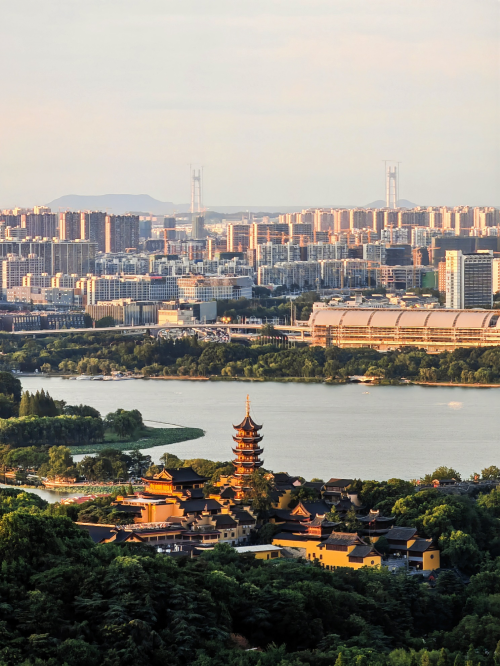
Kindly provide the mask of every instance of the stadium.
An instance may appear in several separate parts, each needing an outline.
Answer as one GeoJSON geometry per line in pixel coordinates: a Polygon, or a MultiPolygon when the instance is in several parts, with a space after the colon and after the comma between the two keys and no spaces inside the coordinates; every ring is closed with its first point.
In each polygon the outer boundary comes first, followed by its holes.
{"type": "Polygon", "coordinates": [[[335,346],[348,348],[365,347],[381,350],[392,350],[407,346],[419,347],[430,352],[453,350],[459,347],[483,347],[500,345],[500,312],[489,310],[450,310],[358,308],[335,308],[316,308],[311,315],[309,323],[313,345],[328,347],[335,346]]]}

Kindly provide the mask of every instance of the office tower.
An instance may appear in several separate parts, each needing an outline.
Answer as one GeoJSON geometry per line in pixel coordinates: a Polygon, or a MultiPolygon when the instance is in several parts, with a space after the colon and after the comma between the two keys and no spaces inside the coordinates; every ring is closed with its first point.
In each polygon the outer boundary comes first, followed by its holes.
{"type": "Polygon", "coordinates": [[[39,214],[31,213],[21,215],[21,227],[26,229],[28,237],[55,238],[57,235],[57,215],[52,213],[43,213],[39,214]]]}
{"type": "Polygon", "coordinates": [[[453,309],[480,308],[491,308],[493,303],[492,274],[492,266],[493,256],[491,252],[485,251],[474,254],[465,254],[458,250],[446,251],[446,307],[453,309]]]}
{"type": "Polygon", "coordinates": [[[139,235],[141,239],[147,239],[151,238],[152,226],[152,219],[143,219],[139,221],[139,235]]]}
{"type": "Polygon", "coordinates": [[[194,240],[200,240],[204,239],[206,235],[204,223],[205,223],[204,217],[201,215],[197,215],[199,216],[194,217],[192,224],[192,229],[191,238],[194,240]]]}
{"type": "Polygon", "coordinates": [[[42,258],[38,257],[34,254],[30,254],[26,257],[21,257],[10,253],[2,263],[2,288],[5,295],[5,290],[17,286],[22,286],[24,276],[28,274],[37,275],[41,275],[44,270],[44,262],[42,258]]]}
{"type": "Polygon", "coordinates": [[[445,261],[445,255],[447,250],[459,250],[466,254],[471,254],[483,250],[490,250],[494,252],[499,251],[499,245],[500,237],[449,236],[439,236],[431,239],[431,257],[433,264],[436,268],[441,261],[445,261]]]}
{"type": "Polygon", "coordinates": [[[242,223],[230,223],[227,227],[227,251],[234,252],[238,251],[240,252],[244,252],[250,247],[250,235],[251,225],[242,223]]]}
{"type": "Polygon", "coordinates": [[[100,252],[105,252],[105,224],[106,216],[105,212],[95,211],[81,213],[80,225],[81,224],[80,238],[86,240],[96,243],[100,252]]]}
{"type": "Polygon", "coordinates": [[[403,266],[412,265],[412,257],[411,246],[408,244],[399,244],[397,245],[386,246],[386,265],[391,266],[403,266]]]}
{"type": "Polygon", "coordinates": [[[165,217],[164,220],[163,227],[166,231],[166,239],[169,241],[176,241],[176,217],[165,217]]]}
{"type": "Polygon", "coordinates": [[[81,212],[71,212],[67,211],[59,214],[59,238],[62,240],[72,241],[81,238],[81,212]]]}
{"type": "Polygon", "coordinates": [[[139,216],[135,215],[107,215],[105,221],[105,253],[111,253],[124,252],[131,249],[137,249],[139,246],[139,216]]]}

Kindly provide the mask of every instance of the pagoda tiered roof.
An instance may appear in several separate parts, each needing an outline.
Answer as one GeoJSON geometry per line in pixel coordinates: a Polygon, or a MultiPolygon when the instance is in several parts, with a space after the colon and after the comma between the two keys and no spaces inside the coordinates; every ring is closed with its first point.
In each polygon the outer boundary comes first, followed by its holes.
{"type": "Polygon", "coordinates": [[[255,423],[252,418],[248,413],[243,420],[239,425],[233,425],[234,430],[243,430],[248,432],[261,430],[263,426],[255,423]]]}

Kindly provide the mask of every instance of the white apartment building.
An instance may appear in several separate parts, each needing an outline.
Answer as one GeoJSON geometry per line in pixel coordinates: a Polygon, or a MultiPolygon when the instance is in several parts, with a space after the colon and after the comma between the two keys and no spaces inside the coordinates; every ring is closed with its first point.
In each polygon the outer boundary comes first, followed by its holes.
{"type": "Polygon", "coordinates": [[[94,305],[101,301],[108,301],[127,298],[137,301],[159,301],[170,300],[178,298],[177,277],[169,276],[142,276],[138,277],[132,276],[92,276],[78,282],[78,287],[82,289],[82,293],[87,295],[87,301],[88,305],[94,305]]]}
{"type": "MultiPolygon", "coordinates": [[[[227,300],[252,297],[252,293],[253,279],[247,276],[241,276],[233,277],[192,275],[190,276],[176,278],[178,289],[178,298],[183,300],[196,301],[227,300]]],[[[173,300],[171,298],[162,300],[173,300]]]]}
{"type": "Polygon", "coordinates": [[[5,260],[2,261],[2,287],[4,294],[6,290],[16,286],[22,286],[24,277],[29,273],[35,276],[41,275],[44,270],[44,259],[34,254],[30,254],[26,257],[19,256],[14,254],[8,254],[5,260]]]}
{"type": "Polygon", "coordinates": [[[493,254],[489,251],[481,251],[475,254],[465,254],[458,250],[446,251],[445,269],[446,273],[446,308],[453,309],[480,308],[491,308],[493,303],[493,254]]]}

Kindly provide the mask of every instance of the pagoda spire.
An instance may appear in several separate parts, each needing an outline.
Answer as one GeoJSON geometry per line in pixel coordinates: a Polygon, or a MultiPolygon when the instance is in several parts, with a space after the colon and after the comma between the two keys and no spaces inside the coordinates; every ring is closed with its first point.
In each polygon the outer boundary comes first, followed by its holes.
{"type": "Polygon", "coordinates": [[[263,463],[259,457],[263,452],[263,448],[259,445],[263,438],[259,433],[262,427],[254,422],[250,415],[250,399],[247,394],[246,403],[246,414],[244,419],[240,424],[232,427],[237,431],[233,438],[236,443],[236,447],[232,449],[236,457],[233,462],[235,469],[232,484],[236,493],[235,500],[244,500],[250,490],[249,482],[252,475],[263,463]]]}

